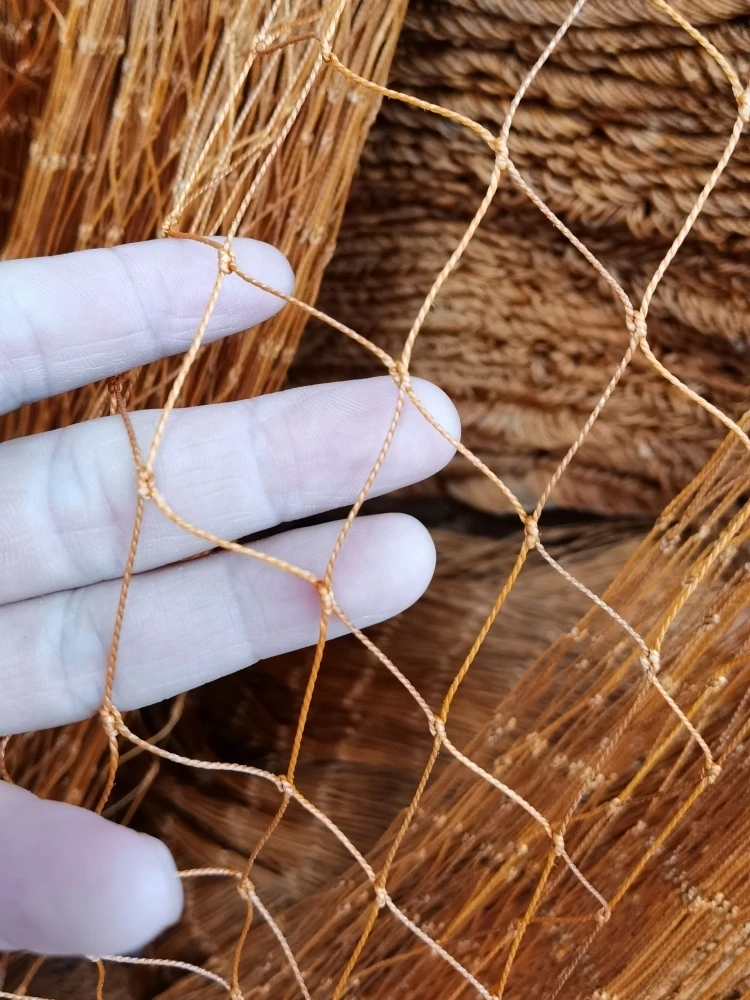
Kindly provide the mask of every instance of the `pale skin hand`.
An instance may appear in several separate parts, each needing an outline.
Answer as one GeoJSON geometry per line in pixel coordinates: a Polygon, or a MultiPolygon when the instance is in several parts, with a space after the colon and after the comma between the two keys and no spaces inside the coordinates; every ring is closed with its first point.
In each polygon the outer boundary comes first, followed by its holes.
{"type": "MultiPolygon", "coordinates": [[[[0,736],[55,726],[95,714],[102,694],[107,653],[135,508],[135,474],[123,422],[118,416],[0,445],[0,736]]],[[[392,415],[397,389],[386,377],[280,393],[254,400],[178,411],[172,414],[155,470],[161,492],[182,518],[231,540],[354,501],[379,451],[392,415]]],[[[192,242],[160,241],[43,259],[0,263],[0,413],[184,350],[193,337],[214,281],[213,252],[192,242]]],[[[125,710],[151,704],[277,653],[311,644],[317,636],[319,605],[311,586],[260,562],[225,552],[175,567],[177,562],[206,548],[201,541],[174,526],[149,503],[127,610],[114,692],[115,705],[125,710]]],[[[133,953],[180,917],[183,892],[172,857],[161,843],[67,804],[39,800],[25,790],[0,782],[0,949],[62,954],[133,953]]],[[[362,628],[400,612],[423,594],[434,568],[434,549],[428,533],[410,517],[385,514],[356,521],[336,566],[334,585],[340,606],[362,628]]],[[[453,450],[409,403],[372,494],[380,494],[427,477],[449,461],[453,450]]],[[[229,275],[208,329],[207,342],[245,329],[277,312],[282,302],[229,275]]],[[[320,575],[339,529],[338,523],[278,533],[263,544],[263,549],[320,575]]],[[[284,257],[264,244],[238,239],[234,247],[240,267],[272,286],[289,292],[294,281],[284,257]]],[[[440,389],[415,379],[415,388],[426,406],[453,435],[459,434],[456,411],[440,389]]],[[[148,447],[158,414],[137,412],[132,420],[142,448],[148,447]]],[[[334,619],[331,634],[345,631],[334,619]]]]}

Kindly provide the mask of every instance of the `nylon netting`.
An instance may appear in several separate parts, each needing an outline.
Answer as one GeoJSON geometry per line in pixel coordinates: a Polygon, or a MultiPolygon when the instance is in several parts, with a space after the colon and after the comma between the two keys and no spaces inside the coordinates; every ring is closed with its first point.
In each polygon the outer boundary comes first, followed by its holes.
{"type": "MultiPolygon", "coordinates": [[[[338,1000],[351,989],[364,950],[384,913],[399,923],[401,933],[452,969],[466,987],[487,1000],[503,996],[523,943],[551,888],[563,877],[574,880],[585,901],[580,919],[590,929],[551,993],[556,996],[579,965],[596,936],[631,893],[645,867],[720,774],[728,755],[741,744],[750,725],[746,698],[741,698],[722,741],[708,740],[701,727],[713,694],[728,685],[727,659],[692,685],[690,704],[676,694],[680,657],[662,671],[664,644],[694,593],[739,550],[750,508],[742,499],[742,480],[718,486],[730,460],[746,466],[750,440],[743,424],[719,410],[662,364],[648,344],[648,312],[656,290],[722,175],[750,117],[750,94],[720,50],[665,0],[650,2],[701,46],[726,79],[727,99],[737,101],[737,115],[723,153],[637,304],[604,265],[545,204],[516,166],[510,153],[513,116],[549,57],[588,1],[578,0],[525,77],[497,134],[456,112],[380,86],[352,72],[336,55],[337,28],[346,8],[346,0],[328,6],[322,15],[306,15],[301,5],[295,17],[277,0],[242,63],[237,57],[235,83],[207,141],[200,145],[192,134],[183,151],[178,175],[176,203],[163,224],[166,238],[194,240],[205,246],[207,268],[214,261],[217,276],[200,324],[178,370],[149,448],[141,453],[130,423],[124,379],[111,379],[112,412],[120,414],[130,439],[137,482],[137,510],[114,628],[100,715],[109,746],[109,769],[96,811],[102,812],[110,798],[118,767],[127,746],[190,768],[235,772],[278,789],[278,811],[241,869],[207,867],[181,871],[181,878],[232,880],[246,907],[246,918],[225,975],[175,959],[93,956],[99,971],[96,997],[104,997],[107,963],[160,965],[204,977],[235,1000],[241,1000],[243,951],[254,922],[264,922],[274,938],[297,996],[312,997],[303,968],[286,933],[261,899],[253,882],[253,867],[293,801],[315,818],[347,851],[369,889],[348,921],[353,930],[329,987],[331,997],[338,1000]],[[249,282],[334,328],[380,360],[399,390],[385,440],[335,543],[322,577],[233,540],[222,539],[185,520],[161,491],[155,468],[167,424],[198,356],[207,326],[226,281],[249,282]],[[488,188],[457,246],[436,277],[405,338],[401,355],[395,358],[352,329],[305,302],[267,286],[239,268],[231,247],[239,222],[296,121],[304,102],[337,73],[355,93],[360,87],[453,122],[485,144],[493,164],[488,188]],[[433,418],[421,402],[410,380],[410,362],[432,305],[478,229],[500,184],[514,184],[582,255],[611,290],[623,316],[623,354],[585,424],[529,514],[505,484],[433,418]],[[247,765],[187,759],[160,746],[165,731],[146,741],[131,730],[113,701],[113,687],[130,583],[146,504],[154,504],[169,520],[211,547],[265,562],[306,582],[320,597],[319,633],[286,772],[279,774],[247,765]],[[514,565],[439,706],[429,705],[399,666],[351,622],[332,585],[335,563],[392,444],[407,398],[439,433],[501,492],[523,527],[523,540],[514,565]],[[692,562],[677,588],[665,587],[656,627],[636,629],[627,611],[592,592],[548,553],[539,521],[546,504],[637,352],[697,407],[701,407],[730,432],[709,477],[663,516],[661,531],[714,505],[696,534],[706,546],[692,549],[692,562]],[[562,814],[551,818],[535,802],[478,761],[477,743],[462,751],[451,739],[450,710],[460,686],[532,552],[559,574],[562,586],[578,588],[589,599],[609,648],[600,652],[601,662],[611,664],[615,686],[626,671],[638,671],[641,679],[634,700],[572,778],[562,814]],[[412,799],[375,864],[294,783],[331,618],[336,616],[404,688],[423,715],[432,744],[412,799]],[[487,943],[483,960],[469,964],[409,904],[394,900],[390,880],[440,754],[448,755],[481,784],[482,794],[513,805],[525,824],[515,852],[535,839],[544,846],[519,915],[501,941],[506,954],[494,978],[488,968],[500,947],[487,943]],[[670,716],[632,781],[637,786],[666,747],[686,739],[673,770],[697,754],[690,784],[672,805],[660,829],[621,873],[615,891],[604,887],[585,843],[569,847],[569,832],[591,792],[601,784],[605,763],[655,696],[670,716]],[[240,176],[234,191],[244,191],[233,222],[221,242],[179,229],[185,206],[217,188],[226,178],[230,164],[220,156],[208,182],[200,171],[257,60],[287,45],[310,45],[315,55],[300,93],[253,178],[240,176]]],[[[624,793],[599,803],[601,823],[610,822],[628,797],[624,793]]],[[[543,746],[543,725],[530,735],[543,746]]],[[[702,631],[685,643],[704,645],[702,631]]],[[[645,569],[642,584],[657,585],[645,569]]],[[[27,995],[1,991],[8,1000],[27,995]]],[[[181,710],[178,700],[170,726],[181,710]]]]}

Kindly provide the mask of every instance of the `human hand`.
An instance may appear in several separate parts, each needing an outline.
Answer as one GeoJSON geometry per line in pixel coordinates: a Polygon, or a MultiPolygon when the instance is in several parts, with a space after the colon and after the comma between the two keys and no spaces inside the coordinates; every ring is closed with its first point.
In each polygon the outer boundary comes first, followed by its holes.
{"type": "MultiPolygon", "coordinates": [[[[135,472],[123,421],[114,416],[0,444],[0,736],[55,726],[89,717],[99,708],[114,615],[135,511],[135,472]]],[[[397,389],[388,377],[283,392],[251,400],[173,412],[155,468],[161,492],[183,518],[219,536],[234,539],[354,501],[380,449],[392,415],[397,389]]],[[[210,251],[194,242],[162,240],[117,248],[0,264],[0,413],[187,349],[208,299],[214,276],[210,251]]],[[[273,655],[315,642],[320,604],[309,584],[256,560],[225,552],[174,565],[207,547],[148,504],[125,619],[113,700],[123,711],[151,704],[273,655]]],[[[21,788],[0,781],[0,950],[97,955],[135,952],[180,916],[183,892],[171,854],[160,842],[71,805],[41,800],[21,788]]],[[[355,521],[333,574],[337,600],[355,624],[363,628],[400,612],[420,596],[433,574],[434,548],[426,529],[405,515],[380,515],[355,521]]],[[[429,477],[451,459],[452,449],[407,400],[403,417],[373,491],[374,495],[429,477]]],[[[229,274],[208,329],[207,342],[247,328],[276,313],[282,301],[229,274]]],[[[318,574],[322,573],[341,524],[334,523],[279,533],[257,547],[318,574]]],[[[240,267],[272,286],[291,292],[292,274],[282,255],[264,244],[237,239],[234,248],[240,267]]],[[[458,436],[458,415],[441,390],[415,379],[416,392],[442,425],[458,436]]],[[[131,419],[142,448],[147,448],[159,413],[135,412],[131,419]]],[[[341,622],[331,619],[331,635],[343,633],[341,622]]]]}

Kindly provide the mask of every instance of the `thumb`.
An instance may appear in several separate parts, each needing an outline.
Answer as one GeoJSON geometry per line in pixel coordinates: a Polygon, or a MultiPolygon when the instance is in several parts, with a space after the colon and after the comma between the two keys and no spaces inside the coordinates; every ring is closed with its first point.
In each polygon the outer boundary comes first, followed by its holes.
{"type": "Polygon", "coordinates": [[[0,783],[0,951],[22,950],[47,955],[82,955],[132,954],[180,918],[183,900],[182,887],[172,855],[160,841],[110,822],[89,811],[59,802],[41,800],[27,791],[7,783],[0,783]]]}

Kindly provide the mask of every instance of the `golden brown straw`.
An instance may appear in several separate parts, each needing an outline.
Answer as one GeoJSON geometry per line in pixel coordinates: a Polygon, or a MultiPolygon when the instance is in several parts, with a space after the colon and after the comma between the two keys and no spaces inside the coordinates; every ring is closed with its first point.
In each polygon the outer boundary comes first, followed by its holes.
{"type": "MultiPolygon", "coordinates": [[[[201,155],[189,162],[166,228],[171,238],[199,239],[216,268],[215,286],[192,344],[180,363],[148,451],[134,454],[139,501],[131,549],[136,549],[144,503],[154,503],[174,523],[217,546],[270,563],[307,581],[320,597],[320,633],[284,771],[190,758],[143,738],[126,723],[110,699],[130,578],[125,572],[100,718],[110,764],[97,807],[105,808],[124,746],[200,771],[235,771],[275,792],[277,813],[240,868],[213,865],[183,872],[185,879],[225,879],[239,896],[245,919],[221,969],[191,970],[178,958],[99,956],[104,963],[170,967],[195,974],[163,995],[248,996],[369,996],[421,995],[434,997],[579,994],[644,995],[660,959],[660,989],[700,997],[739,987],[746,971],[742,842],[745,837],[743,743],[749,724],[745,701],[747,573],[741,552],[747,538],[748,422],[718,409],[656,357],[649,344],[649,310],[655,291],[694,225],[734,152],[750,113],[747,89],[713,43],[662,0],[650,1],[717,65],[737,110],[718,162],[698,191],[688,215],[635,304],[609,269],[544,202],[511,156],[508,141],[518,107],[587,1],[576,1],[526,73],[497,134],[463,115],[375,84],[340,58],[336,34],[347,16],[346,0],[326,6],[311,38],[292,43],[310,47],[304,87],[279,117],[279,130],[254,167],[253,178],[226,218],[226,236],[214,241],[178,227],[187,195],[200,180],[201,155]],[[474,642],[435,709],[419,693],[399,666],[354,628],[351,632],[401,685],[432,744],[410,802],[377,851],[369,856],[299,788],[298,773],[331,615],[348,623],[331,584],[336,559],[391,444],[407,397],[444,433],[418,400],[410,378],[411,357],[434,302],[477,232],[500,185],[513,185],[574,248],[607,286],[622,318],[621,358],[613,371],[604,374],[599,398],[529,513],[513,491],[461,444],[464,459],[486,475],[518,518],[524,534],[516,559],[474,642]],[[335,320],[331,325],[380,358],[399,389],[389,431],[320,578],[187,523],[162,494],[153,470],[170,412],[178,405],[224,281],[256,280],[238,269],[231,245],[245,211],[326,72],[351,86],[439,116],[487,146],[492,167],[486,193],[423,300],[397,358],[335,320]],[[648,364],[695,408],[730,433],[714,459],[663,516],[640,550],[601,598],[548,551],[539,517],[636,356],[648,364]],[[539,558],[592,605],[583,622],[543,655],[501,704],[493,729],[460,749],[449,718],[453,702],[527,562],[539,558]],[[260,896],[253,880],[266,848],[293,809],[301,808],[334,837],[355,863],[349,882],[281,919],[260,896]],[[440,755],[452,765],[432,788],[427,788],[440,755]],[[679,887],[664,903],[662,884],[679,887]]],[[[270,33],[266,25],[251,40],[241,74],[255,63],[270,33]]],[[[285,296],[293,310],[328,319],[297,297],[285,296]]],[[[129,422],[117,392],[114,405],[129,422]]]]}

